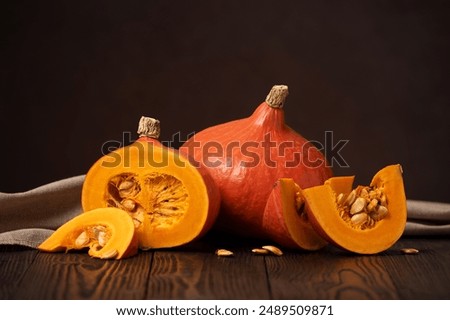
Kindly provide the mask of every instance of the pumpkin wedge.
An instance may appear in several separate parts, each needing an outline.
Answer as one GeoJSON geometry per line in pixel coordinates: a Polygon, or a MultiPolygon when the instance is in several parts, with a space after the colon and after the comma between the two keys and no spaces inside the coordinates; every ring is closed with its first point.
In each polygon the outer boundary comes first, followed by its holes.
{"type": "Polygon", "coordinates": [[[219,191],[207,172],[201,167],[195,165],[174,149],[163,146],[157,139],[160,131],[158,120],[143,116],[140,121],[138,131],[140,138],[128,146],[116,150],[100,158],[90,169],[86,176],[82,191],[82,207],[86,211],[102,207],[116,207],[128,212],[134,221],[141,249],[173,247],[188,243],[204,235],[212,226],[218,214],[220,203],[220,196],[219,191]]]}
{"type": "Polygon", "coordinates": [[[38,246],[39,250],[47,252],[54,252],[74,250],[80,250],[89,247],[88,254],[93,257],[103,259],[119,259],[129,257],[137,253],[138,247],[137,239],[133,222],[128,213],[117,208],[99,208],[81,214],[70,220],[57,229],[51,236],[38,246]]]}
{"type": "Polygon", "coordinates": [[[323,238],[318,235],[309,222],[307,214],[304,211],[304,202],[301,196],[301,189],[291,178],[282,178],[276,182],[269,196],[264,212],[262,226],[268,238],[287,248],[310,250],[317,250],[325,246],[327,243],[323,238]]]}
{"type": "Polygon", "coordinates": [[[302,190],[301,194],[305,201],[307,214],[311,223],[315,229],[323,238],[337,246],[352,252],[363,254],[373,254],[381,252],[391,247],[401,236],[405,228],[407,215],[406,202],[401,166],[397,164],[388,166],[376,173],[369,186],[358,186],[353,189],[354,176],[334,177],[327,180],[323,185],[302,190]]]}

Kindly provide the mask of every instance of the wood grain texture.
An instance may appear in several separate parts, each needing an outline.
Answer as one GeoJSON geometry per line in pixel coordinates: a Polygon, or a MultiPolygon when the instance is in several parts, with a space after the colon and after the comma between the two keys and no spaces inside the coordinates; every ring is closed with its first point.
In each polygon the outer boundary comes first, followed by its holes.
{"type": "Polygon", "coordinates": [[[266,257],[269,281],[273,299],[394,299],[398,298],[395,287],[388,273],[379,256],[359,256],[347,253],[337,249],[327,248],[318,252],[307,252],[301,253],[295,252],[287,253],[282,257],[266,257]]]}
{"type": "Polygon", "coordinates": [[[399,293],[400,299],[450,299],[450,239],[432,239],[425,241],[419,238],[415,239],[404,239],[398,243],[390,250],[391,254],[383,261],[390,273],[399,293]],[[404,255],[399,251],[403,248],[415,248],[419,250],[419,254],[415,255],[404,255]]]}
{"type": "Polygon", "coordinates": [[[148,290],[147,298],[154,299],[269,299],[269,291],[263,257],[259,257],[249,254],[249,248],[234,248],[229,246],[225,247],[234,251],[234,257],[218,257],[214,253],[218,247],[206,246],[199,250],[169,251],[159,251],[155,253],[148,290]]]}
{"type": "Polygon", "coordinates": [[[21,291],[14,296],[15,299],[141,299],[145,297],[145,284],[147,283],[152,253],[142,253],[133,258],[121,260],[103,260],[91,258],[86,253],[59,253],[55,254],[39,253],[34,262],[21,281],[21,291]]]}
{"type": "Polygon", "coordinates": [[[34,259],[37,254],[37,250],[26,249],[16,246],[0,246],[0,299],[11,299],[14,295],[15,292],[20,292],[21,290],[20,283],[26,272],[33,262],[34,259]]]}
{"type": "Polygon", "coordinates": [[[351,254],[330,246],[317,252],[285,252],[283,256],[258,256],[251,253],[251,249],[266,244],[235,238],[216,238],[210,238],[179,248],[141,252],[135,257],[118,261],[107,261],[90,258],[86,253],[52,254],[16,247],[0,246],[0,299],[7,299],[450,299],[450,238],[403,238],[391,249],[377,255],[366,256],[351,254]],[[235,254],[232,258],[215,256],[214,251],[219,248],[231,249],[235,254]],[[421,251],[416,255],[403,255],[399,249],[413,246],[421,251]]]}

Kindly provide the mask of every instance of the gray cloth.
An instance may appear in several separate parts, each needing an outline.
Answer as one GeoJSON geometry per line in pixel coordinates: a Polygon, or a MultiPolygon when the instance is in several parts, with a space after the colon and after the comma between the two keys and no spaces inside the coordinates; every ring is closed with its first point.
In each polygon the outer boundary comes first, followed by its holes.
{"type": "Polygon", "coordinates": [[[82,212],[81,203],[81,190],[85,175],[81,175],[47,184],[32,190],[20,193],[0,193],[0,244],[13,244],[26,246],[35,248],[41,243],[55,230],[64,223],[82,212]]]}
{"type": "MultiPolygon", "coordinates": [[[[82,212],[81,203],[81,190],[85,175],[81,175],[51,183],[23,193],[0,193],[0,244],[20,245],[35,248],[55,230],[64,223],[82,212]]],[[[450,235],[450,204],[413,200],[407,200],[408,219],[404,235],[437,236],[450,235]]]]}

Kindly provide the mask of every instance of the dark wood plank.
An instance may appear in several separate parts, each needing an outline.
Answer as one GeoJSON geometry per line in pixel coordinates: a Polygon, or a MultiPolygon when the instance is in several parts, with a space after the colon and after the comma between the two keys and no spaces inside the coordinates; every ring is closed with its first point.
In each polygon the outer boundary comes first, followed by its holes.
{"type": "Polygon", "coordinates": [[[450,238],[431,238],[427,239],[421,238],[408,238],[398,242],[389,252],[390,254],[383,261],[395,284],[399,293],[400,299],[450,299],[450,238]],[[405,255],[400,252],[400,248],[407,248],[412,247],[421,251],[416,255],[405,255]]]}
{"type": "Polygon", "coordinates": [[[230,244],[206,242],[174,250],[160,251],[155,252],[148,289],[147,299],[270,299],[269,291],[263,257],[259,257],[249,254],[249,248],[230,244]],[[236,254],[232,257],[218,257],[214,253],[218,247],[230,249],[236,254]]]}
{"type": "Polygon", "coordinates": [[[391,278],[384,265],[380,256],[364,256],[351,254],[330,246],[317,252],[287,252],[281,257],[270,256],[266,257],[270,285],[273,299],[394,299],[399,298],[391,278]]]}
{"type": "Polygon", "coordinates": [[[28,268],[29,268],[37,254],[36,250],[26,248],[17,246],[0,246],[0,299],[11,299],[16,291],[20,290],[20,283],[28,268]]]}
{"type": "Polygon", "coordinates": [[[132,258],[119,261],[104,261],[91,258],[86,253],[47,254],[19,247],[0,247],[0,298],[7,299],[220,299],[450,299],[450,239],[428,239],[422,238],[402,239],[391,249],[381,254],[370,256],[354,255],[332,247],[313,253],[287,252],[281,257],[252,255],[249,250],[262,244],[242,239],[219,238],[206,238],[181,248],[143,252],[132,258]],[[228,248],[236,252],[233,258],[218,257],[213,253],[218,247],[228,248]],[[421,251],[418,255],[402,255],[399,250],[404,247],[415,247],[421,251]]]}
{"type": "Polygon", "coordinates": [[[21,282],[21,290],[14,295],[14,299],[143,299],[145,295],[145,290],[151,263],[152,253],[144,252],[132,258],[121,260],[103,260],[91,258],[85,253],[60,253],[52,254],[40,252],[26,273],[21,282]]]}

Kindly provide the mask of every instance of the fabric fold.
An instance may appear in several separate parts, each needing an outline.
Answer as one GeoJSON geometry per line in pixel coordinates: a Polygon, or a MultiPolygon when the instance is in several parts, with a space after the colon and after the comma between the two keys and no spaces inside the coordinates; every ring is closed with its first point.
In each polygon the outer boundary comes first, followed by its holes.
{"type": "Polygon", "coordinates": [[[85,175],[81,175],[53,182],[25,192],[17,193],[0,193],[0,233],[21,229],[38,228],[49,229],[54,230],[70,219],[82,212],[81,201],[81,191],[85,175]]]}

